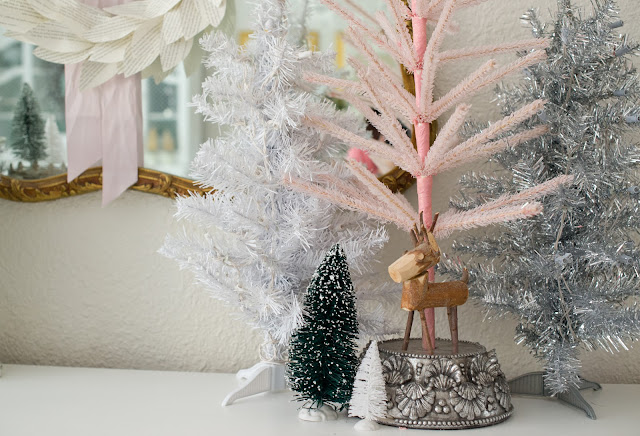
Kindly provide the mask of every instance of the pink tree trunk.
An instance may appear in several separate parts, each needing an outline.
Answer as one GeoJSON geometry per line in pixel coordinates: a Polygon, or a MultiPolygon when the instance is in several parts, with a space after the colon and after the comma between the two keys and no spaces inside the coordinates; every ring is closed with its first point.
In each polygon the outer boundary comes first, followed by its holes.
{"type": "MultiPolygon", "coordinates": [[[[430,227],[432,219],[432,188],[433,178],[420,176],[417,180],[417,188],[419,211],[423,212],[424,224],[426,228],[430,227]]],[[[427,44],[427,19],[412,16],[413,40],[414,46],[418,59],[423,59],[427,44]]],[[[415,126],[417,150],[422,161],[426,157],[429,151],[430,143],[430,124],[416,121],[415,126]]],[[[435,313],[433,308],[424,310],[431,343],[435,349],[435,313]]],[[[422,68],[417,68],[414,72],[415,90],[417,106],[420,107],[420,100],[422,80],[422,68]]],[[[435,272],[432,268],[429,272],[429,281],[434,281],[435,277],[435,272]]],[[[423,348],[427,350],[427,338],[423,337],[423,348]]],[[[412,0],[412,9],[416,10],[416,0],[412,0]]]]}

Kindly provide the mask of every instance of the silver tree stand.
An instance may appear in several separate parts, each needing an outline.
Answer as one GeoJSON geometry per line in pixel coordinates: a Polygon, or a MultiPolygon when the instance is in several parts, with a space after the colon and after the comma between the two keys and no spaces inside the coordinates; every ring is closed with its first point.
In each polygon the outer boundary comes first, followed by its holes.
{"type": "MultiPolygon", "coordinates": [[[[545,388],[544,381],[544,372],[532,372],[518,377],[509,381],[509,385],[513,394],[519,394],[546,397],[553,397],[549,391],[545,388]]],[[[600,384],[580,378],[581,381],[578,387],[571,386],[568,391],[558,394],[554,396],[559,401],[584,411],[589,418],[593,419],[597,419],[595,412],[589,403],[585,400],[580,391],[586,389],[601,390],[602,388],[600,384]]]]}
{"type": "Polygon", "coordinates": [[[434,354],[427,354],[422,350],[421,339],[411,339],[407,351],[402,351],[402,339],[380,342],[379,348],[388,399],[387,416],[377,421],[382,424],[419,429],[458,429],[484,427],[502,422],[512,414],[513,410],[509,386],[498,362],[495,351],[487,351],[481,344],[460,341],[458,353],[452,354],[452,344],[450,340],[437,339],[434,354]]]}

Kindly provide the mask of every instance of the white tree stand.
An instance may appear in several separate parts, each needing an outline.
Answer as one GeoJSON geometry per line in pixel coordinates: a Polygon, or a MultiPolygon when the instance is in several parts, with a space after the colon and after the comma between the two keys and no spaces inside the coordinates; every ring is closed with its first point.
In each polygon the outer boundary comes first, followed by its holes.
{"type": "Polygon", "coordinates": [[[239,399],[264,392],[281,391],[286,388],[285,377],[285,367],[284,363],[270,362],[262,361],[250,368],[238,371],[236,378],[242,383],[239,387],[228,394],[222,402],[222,406],[227,406],[239,399]]]}
{"type": "Polygon", "coordinates": [[[380,425],[376,422],[372,420],[368,419],[361,419],[354,425],[354,429],[360,431],[375,431],[379,429],[380,425]]]}
{"type": "Polygon", "coordinates": [[[337,420],[338,415],[336,411],[332,407],[325,404],[321,407],[316,409],[312,409],[304,408],[300,409],[298,414],[298,418],[305,421],[317,422],[337,420]]]}

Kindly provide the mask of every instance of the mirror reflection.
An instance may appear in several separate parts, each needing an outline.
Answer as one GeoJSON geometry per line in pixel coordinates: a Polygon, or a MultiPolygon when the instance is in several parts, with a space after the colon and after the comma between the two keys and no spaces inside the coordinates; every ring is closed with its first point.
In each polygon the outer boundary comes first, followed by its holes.
{"type": "MultiPolygon", "coordinates": [[[[66,172],[65,99],[64,66],[47,62],[34,56],[32,45],[0,35],[0,174],[20,179],[39,179],[66,172]]],[[[192,96],[198,92],[205,73],[204,69],[188,78],[183,69],[179,68],[158,85],[151,78],[142,80],[144,167],[187,178],[189,174],[189,165],[202,142],[219,134],[216,126],[206,124],[189,106],[192,96]]],[[[338,69],[346,69],[346,46],[341,34],[346,24],[315,0],[293,0],[291,4],[292,31],[312,50],[332,50],[336,52],[336,65],[338,69]]],[[[235,5],[227,10],[231,24],[228,29],[236,35],[239,43],[246,41],[250,34],[249,29],[251,5],[250,0],[235,0],[235,5]]],[[[382,175],[392,169],[392,164],[373,158],[370,168],[382,175]]],[[[381,8],[383,2],[376,0],[370,6],[381,8]]]]}

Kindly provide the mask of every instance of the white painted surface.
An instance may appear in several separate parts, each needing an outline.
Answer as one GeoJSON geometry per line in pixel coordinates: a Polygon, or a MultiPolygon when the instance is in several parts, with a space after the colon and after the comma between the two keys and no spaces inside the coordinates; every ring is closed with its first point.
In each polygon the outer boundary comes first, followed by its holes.
{"type": "MultiPolygon", "coordinates": [[[[348,418],[342,413],[335,422],[305,422],[297,418],[298,403],[292,402],[292,392],[261,395],[246,399],[225,408],[219,405],[226,392],[235,386],[235,376],[228,374],[214,374],[20,366],[7,365],[4,377],[0,381],[0,434],[14,436],[172,436],[181,435],[196,436],[259,435],[263,436],[362,435],[354,426],[359,418],[348,418]]],[[[515,412],[511,418],[499,425],[473,430],[456,430],[455,436],[476,435],[512,436],[565,435],[598,436],[605,435],[626,436],[637,435],[640,422],[636,407],[640,398],[640,385],[604,385],[601,391],[584,391],[585,398],[592,404],[598,417],[595,421],[588,419],[583,412],[549,399],[520,397],[513,398],[515,412]]],[[[376,436],[407,434],[417,435],[426,434],[421,430],[400,430],[394,427],[381,426],[376,436]]]]}
{"type": "MultiPolygon", "coordinates": [[[[0,362],[12,363],[201,371],[234,371],[258,362],[257,347],[260,337],[233,318],[232,310],[211,299],[199,288],[191,284],[191,274],[178,271],[176,264],[157,254],[166,233],[178,230],[179,226],[172,220],[173,204],[169,199],[136,192],[129,192],[103,210],[98,193],[47,203],[27,204],[0,200],[0,362]]],[[[461,15],[458,20],[465,32],[464,44],[528,37],[527,31],[517,19],[529,5],[536,4],[543,12],[556,4],[554,0],[492,0],[461,15]]],[[[515,319],[484,322],[482,309],[470,302],[460,309],[461,338],[481,342],[488,348],[496,348],[503,368],[509,377],[540,368],[526,349],[513,343],[515,319]]],[[[584,376],[605,383],[640,383],[640,346],[630,352],[613,355],[602,352],[584,354],[584,376]]],[[[457,172],[435,180],[434,210],[446,210],[448,197],[456,191],[457,172]]],[[[624,0],[619,2],[626,25],[623,29],[640,40],[640,7],[636,0],[624,0]]],[[[382,271],[410,244],[405,234],[392,228],[392,239],[380,264],[382,271]]],[[[486,92],[474,108],[477,116],[495,120],[495,110],[489,102],[491,94],[486,92]]],[[[470,68],[465,66],[441,75],[449,81],[463,77],[470,68]]],[[[439,332],[447,332],[444,314],[438,312],[439,332]]],[[[404,325],[405,314],[398,309],[395,313],[397,325],[404,325]]],[[[440,82],[439,93],[451,86],[440,82]]],[[[415,200],[415,187],[406,196],[415,200]]]]}

